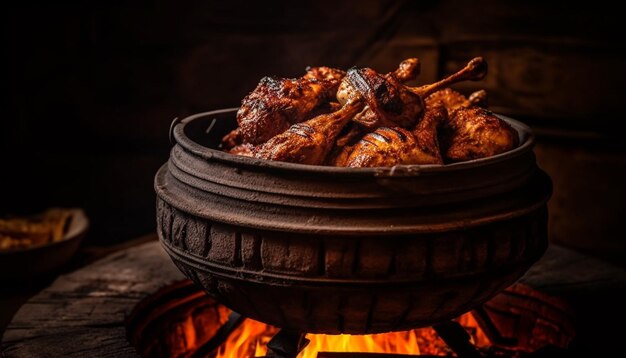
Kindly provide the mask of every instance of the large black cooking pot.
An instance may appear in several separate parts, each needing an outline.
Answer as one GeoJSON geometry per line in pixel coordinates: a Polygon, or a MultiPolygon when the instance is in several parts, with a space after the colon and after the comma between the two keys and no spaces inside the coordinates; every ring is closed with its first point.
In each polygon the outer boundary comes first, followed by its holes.
{"type": "Polygon", "coordinates": [[[407,329],[431,324],[455,317],[485,301],[518,279],[543,253],[547,245],[547,201],[551,192],[550,179],[537,167],[533,151],[533,137],[528,128],[519,122],[505,118],[519,133],[521,145],[512,151],[493,157],[449,165],[412,165],[389,168],[345,168],[303,165],[269,161],[232,155],[215,149],[222,136],[235,127],[235,108],[192,115],[173,126],[174,145],[169,160],[156,174],[158,235],[163,246],[176,264],[187,276],[228,307],[248,317],[274,325],[303,332],[342,333],[360,334],[407,329]]]}

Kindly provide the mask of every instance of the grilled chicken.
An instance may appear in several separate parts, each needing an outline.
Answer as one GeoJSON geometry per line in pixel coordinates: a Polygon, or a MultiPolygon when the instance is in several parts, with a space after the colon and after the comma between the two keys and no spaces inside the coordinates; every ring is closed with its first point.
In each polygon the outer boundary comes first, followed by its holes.
{"type": "Polygon", "coordinates": [[[510,125],[487,110],[476,106],[456,108],[442,127],[440,138],[443,156],[447,162],[456,162],[488,157],[508,151],[518,146],[519,142],[518,134],[510,125]]]}
{"type": "Polygon", "coordinates": [[[443,103],[449,114],[452,114],[456,109],[469,107],[475,105],[486,109],[487,103],[487,94],[485,90],[480,90],[473,93],[467,98],[462,94],[449,88],[446,88],[435,92],[426,98],[425,103],[439,101],[443,103]]]}
{"type": "Polygon", "coordinates": [[[339,110],[333,113],[320,115],[305,122],[292,125],[289,129],[282,133],[277,135],[262,145],[256,148],[254,156],[258,158],[297,163],[317,165],[322,164],[333,146],[338,135],[355,114],[363,109],[364,103],[359,97],[349,101],[339,110]]]}
{"type": "Polygon", "coordinates": [[[323,81],[327,81],[331,82],[334,87],[335,91],[346,73],[345,71],[330,67],[322,66],[320,67],[307,67],[306,69],[307,73],[303,77],[303,79],[312,80],[323,81]]]}
{"type": "Polygon", "coordinates": [[[485,102],[485,91],[478,91],[468,98],[450,89],[441,89],[459,81],[482,79],[486,73],[486,62],[481,58],[475,58],[460,71],[436,83],[419,87],[407,87],[403,82],[413,79],[419,74],[420,65],[418,59],[407,59],[393,72],[382,75],[369,68],[351,69],[346,73],[329,67],[309,68],[304,76],[298,79],[278,79],[266,77],[243,101],[237,116],[240,127],[223,137],[222,148],[234,154],[305,164],[324,164],[354,167],[392,166],[398,164],[439,164],[486,157],[509,150],[518,145],[518,137],[514,129],[487,110],[477,107],[485,102]],[[339,104],[330,101],[335,93],[339,104]]]}
{"type": "Polygon", "coordinates": [[[473,59],[460,71],[438,82],[420,87],[409,87],[404,85],[394,76],[383,76],[368,68],[358,69],[354,68],[348,71],[346,76],[342,81],[337,94],[337,98],[341,104],[355,96],[362,96],[367,104],[364,110],[355,116],[354,120],[369,130],[372,131],[379,127],[393,127],[412,128],[421,117],[424,107],[424,99],[434,92],[457,82],[468,80],[480,80],[486,75],[487,67],[486,62],[481,57],[473,59]]]}
{"type": "Polygon", "coordinates": [[[441,144],[442,154],[446,162],[457,162],[487,157],[508,151],[519,145],[518,134],[510,125],[487,110],[478,106],[486,103],[486,91],[476,91],[468,98],[457,92],[450,89],[446,89],[434,93],[426,99],[426,104],[437,101],[444,104],[448,112],[448,119],[443,123],[439,136],[441,144]]]}
{"type": "Polygon", "coordinates": [[[293,124],[301,122],[311,118],[310,114],[316,109],[333,98],[339,82],[312,78],[286,79],[281,79],[269,77],[264,77],[253,92],[245,97],[237,114],[237,119],[243,142],[256,145],[264,142],[276,135],[283,132],[293,124]]]}
{"type": "MultiPolygon", "coordinates": [[[[314,67],[307,68],[307,72],[301,79],[277,79],[267,77],[261,80],[257,88],[242,101],[242,105],[237,115],[239,127],[224,137],[221,144],[222,149],[238,154],[248,153],[249,145],[243,153],[238,149],[232,152],[232,148],[245,144],[258,145],[264,143],[270,138],[285,131],[290,125],[298,123],[321,114],[334,112],[342,106],[329,100],[335,97],[338,86],[345,75],[344,71],[328,67],[314,67]]],[[[414,80],[420,71],[419,59],[411,58],[402,62],[394,72],[387,74],[402,81],[414,80]]]]}
{"type": "Polygon", "coordinates": [[[222,150],[229,151],[236,146],[240,145],[244,142],[243,141],[242,135],[240,130],[239,127],[237,127],[223,137],[219,146],[222,150]]]}
{"type": "Polygon", "coordinates": [[[232,154],[243,156],[253,157],[254,155],[255,147],[252,145],[248,143],[243,143],[245,144],[240,144],[232,147],[228,152],[232,154]]]}
{"type": "MultiPolygon", "coordinates": [[[[414,128],[416,122],[420,120],[424,106],[423,98],[427,98],[431,92],[439,93],[438,89],[456,82],[466,80],[477,80],[484,77],[487,69],[485,61],[481,58],[475,58],[467,64],[465,68],[443,80],[436,83],[416,88],[407,87],[399,83],[393,76],[387,75],[383,77],[369,69],[357,70],[350,70],[340,86],[337,99],[341,102],[346,98],[358,96],[365,94],[367,106],[353,119],[364,127],[365,131],[372,131],[381,126],[396,129],[401,128],[414,128]]],[[[344,166],[351,165],[360,166],[362,161],[353,160],[353,165],[348,162],[355,145],[346,145],[339,150],[334,150],[329,161],[329,165],[344,166]]],[[[430,163],[435,164],[439,162],[435,159],[429,160],[424,158],[412,160],[425,164],[430,163]]],[[[435,127],[433,133],[437,132],[435,127]]],[[[430,106],[434,108],[439,106],[430,106]]]]}
{"type": "Polygon", "coordinates": [[[333,148],[327,158],[326,164],[333,166],[345,166],[348,158],[354,147],[367,132],[354,121],[350,121],[340,134],[333,148]]]}
{"type": "Polygon", "coordinates": [[[443,164],[437,137],[439,125],[447,119],[447,110],[441,102],[427,103],[423,117],[413,131],[398,127],[382,127],[373,132],[366,135],[355,145],[345,162],[345,166],[352,167],[387,167],[402,164],[443,164]]]}
{"type": "MultiPolygon", "coordinates": [[[[369,132],[361,126],[356,124],[356,122],[351,122],[342,132],[336,142],[327,160],[327,165],[344,166],[353,147],[360,139],[364,135],[369,132]]],[[[408,58],[401,62],[396,70],[383,76],[390,81],[399,82],[405,82],[416,79],[420,71],[420,61],[416,58],[408,58]]],[[[350,95],[359,95],[355,91],[350,94],[344,90],[342,94],[344,101],[350,95]]]]}
{"type": "MultiPolygon", "coordinates": [[[[330,100],[335,98],[339,84],[345,75],[344,71],[328,67],[315,67],[307,69],[307,73],[299,79],[280,79],[268,77],[263,78],[254,91],[244,98],[240,109],[237,114],[237,118],[242,141],[236,144],[248,143],[258,145],[283,132],[293,124],[302,122],[318,115],[331,112],[333,107],[329,105],[330,100]]],[[[416,78],[420,68],[418,59],[412,58],[402,62],[397,70],[388,75],[403,81],[407,81],[416,78]]]]}

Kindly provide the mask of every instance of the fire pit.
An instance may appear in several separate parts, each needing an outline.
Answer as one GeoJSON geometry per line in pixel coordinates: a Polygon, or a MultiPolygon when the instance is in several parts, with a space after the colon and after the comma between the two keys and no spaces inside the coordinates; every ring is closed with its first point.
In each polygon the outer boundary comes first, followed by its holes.
{"type": "MultiPolygon", "coordinates": [[[[275,327],[241,317],[235,321],[228,318],[234,314],[201,291],[188,280],[161,288],[157,293],[143,299],[135,308],[126,322],[129,340],[142,357],[213,357],[218,358],[241,357],[269,357],[268,346],[279,330],[275,327]]],[[[564,301],[541,293],[525,285],[515,284],[500,293],[477,310],[455,319],[464,329],[483,357],[516,357],[522,352],[528,357],[541,357],[539,351],[549,349],[563,353],[574,337],[570,308],[564,301]]],[[[432,327],[370,335],[337,335],[309,334],[305,336],[309,342],[298,357],[304,358],[343,357],[413,357],[450,356],[453,352],[432,327]]]]}
{"type": "Polygon", "coordinates": [[[551,192],[550,180],[536,165],[532,150],[533,137],[528,128],[517,121],[506,119],[519,133],[521,145],[512,151],[488,158],[444,166],[398,166],[391,168],[357,169],[300,165],[235,156],[215,149],[221,137],[235,126],[235,109],[196,114],[173,126],[174,147],[169,160],[156,175],[158,235],[163,246],[182,272],[227,307],[247,317],[296,332],[362,334],[403,330],[426,326],[453,318],[479,305],[517,280],[544,253],[547,243],[547,201],[551,192]]]}

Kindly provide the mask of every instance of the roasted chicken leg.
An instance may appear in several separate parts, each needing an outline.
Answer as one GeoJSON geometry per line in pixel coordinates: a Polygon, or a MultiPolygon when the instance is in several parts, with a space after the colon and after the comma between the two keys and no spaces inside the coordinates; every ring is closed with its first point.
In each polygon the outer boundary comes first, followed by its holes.
{"type": "Polygon", "coordinates": [[[442,164],[437,134],[438,127],[447,117],[447,112],[441,101],[427,104],[423,117],[414,130],[410,131],[400,127],[382,127],[373,132],[366,135],[356,144],[346,161],[345,166],[350,167],[387,167],[402,164],[442,164]]]}
{"type": "MultiPolygon", "coordinates": [[[[239,128],[235,130],[240,133],[241,142],[234,145],[248,143],[258,145],[265,142],[274,136],[285,131],[290,125],[308,120],[316,115],[331,111],[332,107],[328,103],[335,97],[340,82],[345,75],[344,71],[328,67],[314,67],[307,69],[307,74],[298,79],[280,79],[269,77],[263,78],[254,91],[245,97],[237,114],[239,128]]],[[[399,81],[407,81],[415,78],[419,72],[420,68],[419,62],[415,57],[402,62],[397,70],[386,76],[395,78],[399,81]]],[[[228,150],[233,147],[227,147],[233,142],[222,142],[224,149],[228,150]]]]}
{"type": "Polygon", "coordinates": [[[281,79],[269,77],[264,77],[253,92],[245,97],[237,114],[237,119],[244,143],[259,144],[284,131],[292,124],[302,122],[308,119],[310,114],[318,107],[332,98],[336,89],[335,83],[331,81],[306,78],[292,79],[281,79]]]}
{"type": "MultiPolygon", "coordinates": [[[[325,98],[323,102],[315,107],[309,106],[305,108],[297,106],[299,101],[306,102],[308,98],[319,100],[314,91],[302,92],[299,96],[291,91],[275,94],[276,101],[271,100],[272,91],[267,91],[267,86],[263,86],[264,81],[268,84],[275,80],[281,86],[288,86],[291,80],[278,80],[266,79],[242,102],[242,107],[238,113],[239,127],[224,137],[220,146],[231,153],[241,155],[251,155],[251,149],[256,145],[263,144],[268,136],[272,136],[276,133],[282,133],[288,124],[302,122],[302,118],[335,111],[342,107],[338,103],[330,102],[325,98]],[[250,135],[245,135],[253,132],[257,133],[253,141],[249,140],[250,135]],[[274,124],[273,128],[268,128],[268,124],[274,124]],[[283,110],[290,107],[290,111],[283,110]],[[295,118],[292,113],[298,114],[295,118]],[[285,103],[291,101],[290,105],[285,103]]],[[[343,71],[328,67],[307,68],[307,74],[297,81],[307,85],[309,89],[316,89],[325,84],[332,84],[327,90],[336,92],[339,82],[345,74],[343,71]]],[[[416,78],[420,69],[420,64],[418,58],[410,58],[403,61],[394,72],[389,73],[385,76],[396,78],[400,81],[408,81],[416,78]]]]}
{"type": "MultiPolygon", "coordinates": [[[[364,135],[368,133],[367,129],[359,125],[355,121],[346,126],[338,138],[330,154],[327,159],[327,164],[337,166],[345,166],[346,161],[354,146],[364,135]]],[[[395,81],[405,82],[416,79],[421,69],[419,59],[415,58],[408,58],[401,62],[396,70],[385,75],[388,80],[395,81]]]]}
{"type": "Polygon", "coordinates": [[[460,81],[471,80],[480,80],[486,75],[487,65],[483,58],[477,57],[472,60],[460,71],[438,82],[420,87],[409,87],[404,85],[393,76],[383,76],[368,68],[349,70],[340,85],[337,94],[338,102],[343,103],[357,95],[363,97],[366,102],[366,107],[360,113],[355,116],[354,120],[366,128],[372,131],[379,127],[395,127],[412,128],[421,117],[424,107],[424,99],[434,92],[460,81]]]}
{"type": "Polygon", "coordinates": [[[364,103],[360,98],[356,98],[348,102],[339,110],[333,113],[320,115],[305,122],[292,125],[289,129],[282,133],[277,135],[256,149],[254,156],[258,158],[297,163],[317,165],[321,164],[325,161],[326,157],[333,146],[337,137],[343,128],[352,118],[357,113],[362,110],[364,103]]]}
{"type": "Polygon", "coordinates": [[[426,99],[426,104],[433,102],[443,102],[448,112],[448,119],[444,121],[439,136],[441,145],[442,155],[446,162],[457,162],[487,157],[508,151],[519,145],[519,141],[517,133],[510,125],[489,111],[478,106],[486,101],[486,91],[476,91],[468,98],[457,92],[450,89],[446,89],[434,93],[426,99]]]}
{"type": "Polygon", "coordinates": [[[507,123],[489,111],[475,106],[467,108],[460,108],[454,111],[442,127],[441,133],[442,153],[447,162],[456,162],[488,157],[508,151],[520,145],[517,132],[507,123]]]}
{"type": "Polygon", "coordinates": [[[475,105],[481,107],[486,108],[487,95],[486,91],[482,90],[474,92],[467,98],[462,94],[449,88],[446,88],[435,92],[426,98],[425,102],[428,104],[429,100],[431,102],[441,101],[447,110],[449,115],[457,109],[469,107],[475,105]]]}

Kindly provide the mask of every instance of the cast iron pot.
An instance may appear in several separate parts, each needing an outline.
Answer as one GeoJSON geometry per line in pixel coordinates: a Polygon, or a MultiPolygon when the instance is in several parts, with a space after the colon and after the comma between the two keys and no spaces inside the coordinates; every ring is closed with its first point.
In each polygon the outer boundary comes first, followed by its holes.
{"type": "Polygon", "coordinates": [[[343,168],[282,163],[232,155],[215,149],[223,135],[235,127],[235,108],[192,115],[173,125],[174,144],[169,160],[156,174],[158,234],[162,245],[182,272],[226,306],[248,317],[273,325],[301,332],[361,334],[402,330],[428,325],[458,316],[485,301],[518,279],[545,251],[547,244],[547,201],[551,193],[551,181],[537,166],[533,152],[533,137],[528,128],[517,121],[506,119],[519,133],[521,145],[512,151],[489,158],[448,165],[412,165],[387,168],[343,168]]]}

